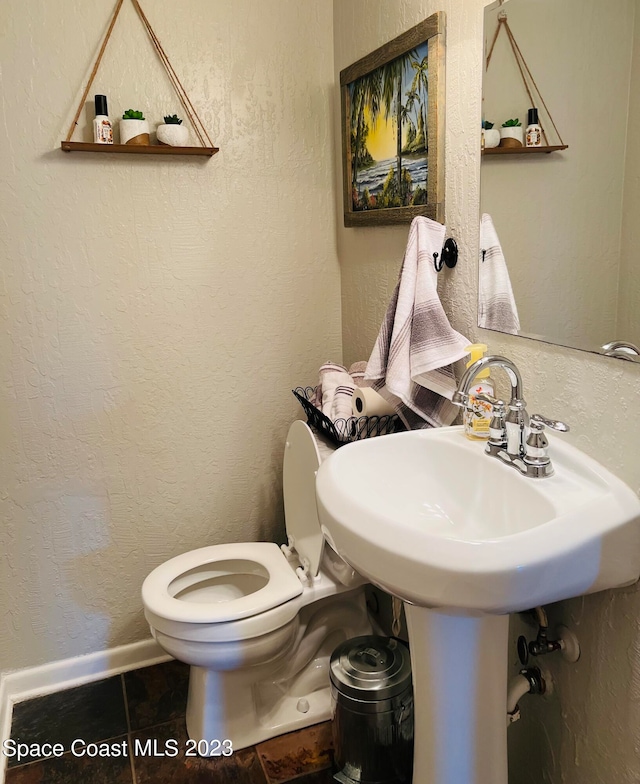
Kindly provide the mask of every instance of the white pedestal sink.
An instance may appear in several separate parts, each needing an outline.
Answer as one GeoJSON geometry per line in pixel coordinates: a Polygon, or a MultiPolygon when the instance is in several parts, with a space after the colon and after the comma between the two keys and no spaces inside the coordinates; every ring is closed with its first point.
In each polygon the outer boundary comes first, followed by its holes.
{"type": "Polygon", "coordinates": [[[549,435],[555,476],[531,480],[484,454],[484,444],[467,440],[459,427],[406,432],[357,442],[337,450],[318,470],[317,486],[319,516],[326,537],[354,568],[373,583],[404,600],[410,639],[415,701],[414,784],[507,784],[506,716],[508,613],[635,582],[640,575],[640,501],[629,487],[581,451],[549,435]]]}

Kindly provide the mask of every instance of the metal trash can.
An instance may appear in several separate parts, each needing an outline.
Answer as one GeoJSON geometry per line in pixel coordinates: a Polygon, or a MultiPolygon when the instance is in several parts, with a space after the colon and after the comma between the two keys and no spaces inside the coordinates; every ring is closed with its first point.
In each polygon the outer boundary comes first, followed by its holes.
{"type": "Polygon", "coordinates": [[[394,639],[377,636],[362,636],[345,641],[332,654],[330,664],[331,687],[334,715],[333,731],[337,771],[333,779],[343,784],[398,784],[411,781],[413,762],[413,697],[409,651],[402,643],[394,639]]]}

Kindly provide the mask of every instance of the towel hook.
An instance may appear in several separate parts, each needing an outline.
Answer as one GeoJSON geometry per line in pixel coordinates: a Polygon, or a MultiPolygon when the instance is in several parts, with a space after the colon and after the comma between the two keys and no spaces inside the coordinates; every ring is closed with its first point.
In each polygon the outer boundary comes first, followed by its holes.
{"type": "Polygon", "coordinates": [[[433,254],[435,272],[440,272],[445,264],[449,269],[453,269],[456,265],[458,260],[458,249],[456,241],[452,238],[448,238],[445,242],[441,253],[435,252],[433,254]],[[438,262],[438,256],[440,256],[440,260],[438,262]]]}

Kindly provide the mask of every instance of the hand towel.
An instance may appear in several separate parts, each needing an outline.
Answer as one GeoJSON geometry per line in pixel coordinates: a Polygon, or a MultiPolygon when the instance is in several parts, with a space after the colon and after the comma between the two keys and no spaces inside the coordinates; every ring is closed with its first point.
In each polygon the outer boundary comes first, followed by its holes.
{"type": "Polygon", "coordinates": [[[517,308],[504,255],[491,216],[483,213],[481,220],[480,236],[479,285],[478,308],[478,325],[483,328],[514,334],[518,333],[520,326],[517,308]]]}
{"type": "Polygon", "coordinates": [[[450,425],[460,410],[449,401],[456,388],[452,364],[468,354],[466,348],[470,341],[451,327],[437,293],[437,273],[434,267],[433,253],[441,253],[446,231],[443,225],[424,217],[415,217],[411,223],[408,241],[398,283],[389,305],[367,367],[365,378],[378,393],[396,407],[397,412],[408,428],[450,425]]]}

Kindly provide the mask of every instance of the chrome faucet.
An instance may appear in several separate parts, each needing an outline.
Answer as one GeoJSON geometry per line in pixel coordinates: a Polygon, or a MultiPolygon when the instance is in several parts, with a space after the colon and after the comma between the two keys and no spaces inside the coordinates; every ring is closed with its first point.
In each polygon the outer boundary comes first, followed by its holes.
{"type": "Polygon", "coordinates": [[[626,341],[616,340],[603,345],[602,348],[606,356],[612,356],[634,362],[640,362],[640,348],[636,345],[626,341]]]}
{"type": "Polygon", "coordinates": [[[503,368],[511,383],[511,397],[508,404],[491,396],[481,393],[477,395],[478,399],[491,403],[493,408],[493,415],[490,423],[489,436],[485,452],[491,456],[497,457],[507,464],[513,466],[526,476],[537,478],[552,476],[554,470],[547,452],[548,442],[543,432],[546,426],[565,433],[570,428],[564,423],[535,414],[529,417],[526,408],[526,403],[522,395],[522,378],[515,364],[507,358],[493,355],[480,359],[468,367],[462,377],[452,398],[453,403],[462,407],[468,407],[470,396],[469,392],[475,378],[480,371],[493,367],[503,368]]]}

